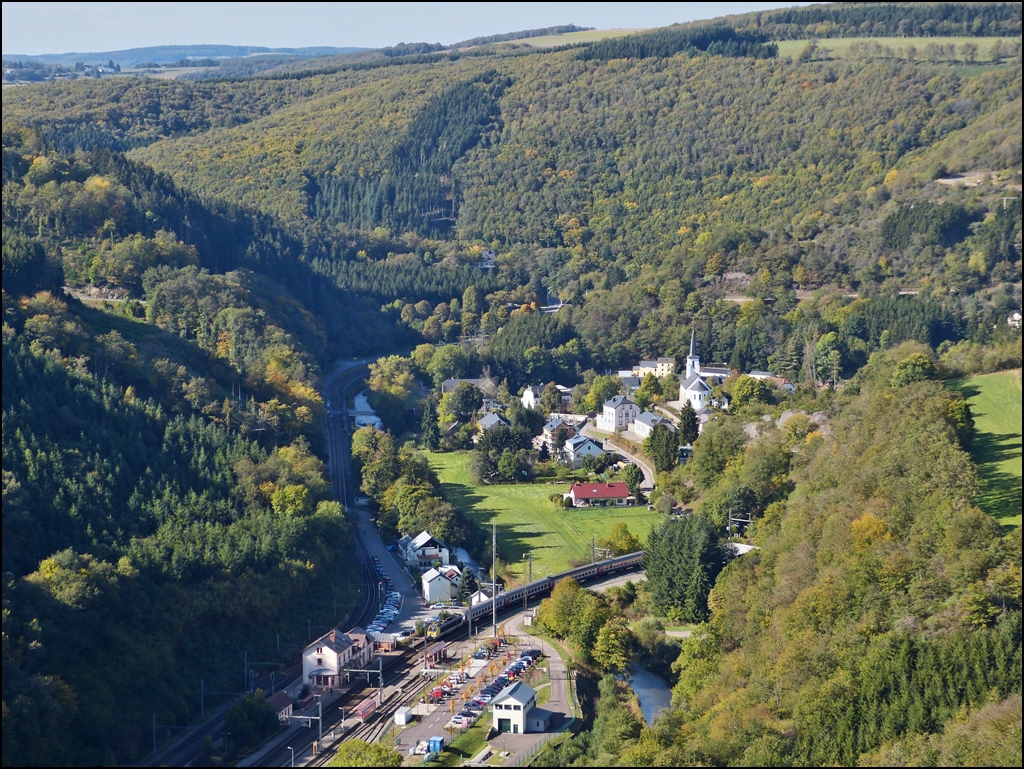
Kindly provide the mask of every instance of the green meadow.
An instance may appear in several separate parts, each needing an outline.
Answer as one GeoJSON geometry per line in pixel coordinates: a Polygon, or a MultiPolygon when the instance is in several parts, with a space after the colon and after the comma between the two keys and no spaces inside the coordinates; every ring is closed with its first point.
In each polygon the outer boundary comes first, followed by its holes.
{"type": "Polygon", "coordinates": [[[979,506],[994,517],[1007,529],[1020,526],[1022,522],[1022,403],[1021,370],[1014,370],[972,377],[951,383],[970,403],[975,422],[975,436],[971,454],[977,466],[981,491],[977,501],[979,506]]]}
{"type": "Polygon", "coordinates": [[[662,515],[643,507],[630,508],[565,510],[549,498],[568,490],[567,483],[474,485],[469,470],[471,452],[428,454],[430,465],[438,473],[445,497],[482,528],[489,529],[492,523],[497,523],[498,554],[509,566],[510,571],[519,581],[527,578],[527,554],[533,554],[533,577],[568,569],[572,560],[590,559],[591,538],[606,537],[616,523],[623,522],[644,542],[651,527],[661,521],[662,515]]]}
{"type": "MultiPolygon", "coordinates": [[[[1001,39],[1004,44],[1019,42],[1020,38],[962,37],[922,37],[910,38],[882,37],[852,37],[850,38],[825,38],[817,40],[819,48],[827,49],[831,58],[846,58],[850,56],[850,47],[855,43],[875,43],[891,49],[896,56],[905,57],[907,49],[912,46],[917,50],[917,58],[922,61],[925,57],[925,49],[929,44],[946,46],[951,44],[955,46],[957,61],[962,61],[961,46],[966,43],[974,44],[977,48],[977,62],[991,61],[991,53],[994,43],[1001,39]]],[[[797,58],[807,45],[809,39],[777,41],[779,56],[797,58]]]]}

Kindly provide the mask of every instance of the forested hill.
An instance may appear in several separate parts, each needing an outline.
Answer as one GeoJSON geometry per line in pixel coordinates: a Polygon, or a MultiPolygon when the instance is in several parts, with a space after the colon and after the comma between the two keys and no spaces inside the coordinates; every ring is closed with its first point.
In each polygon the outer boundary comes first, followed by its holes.
{"type": "MultiPolygon", "coordinates": [[[[167,726],[189,725],[198,717],[200,680],[212,691],[236,691],[240,649],[268,662],[278,654],[277,631],[288,641],[305,638],[307,622],[331,626],[349,601],[350,563],[337,555],[351,549],[351,531],[339,504],[331,501],[324,463],[319,367],[343,350],[329,340],[329,323],[360,322],[360,301],[342,292],[318,291],[326,282],[307,279],[278,231],[257,219],[206,207],[147,170],[101,151],[90,157],[37,156],[39,137],[31,132],[4,132],[3,373],[4,764],[137,762],[150,748],[151,713],[167,726]],[[64,283],[95,290],[113,301],[83,303],[64,294],[64,283]]],[[[372,329],[380,310],[371,303],[365,327],[372,329]]]]}
{"type": "MultiPolygon", "coordinates": [[[[843,372],[852,374],[885,326],[872,331],[819,318],[802,330],[781,319],[815,289],[850,298],[916,292],[917,311],[937,319],[924,342],[989,341],[997,318],[1019,304],[1016,237],[1020,209],[997,201],[1020,185],[1021,76],[1019,39],[1007,38],[923,56],[865,49],[855,57],[764,57],[724,37],[693,38],[691,27],[672,28],[565,51],[537,52],[484,50],[407,56],[283,78],[197,83],[117,81],[60,84],[5,92],[5,120],[37,128],[45,145],[65,153],[105,145],[170,175],[177,185],[206,200],[264,213],[292,237],[304,262],[345,289],[368,292],[417,334],[433,315],[450,330],[428,332],[430,341],[497,328],[502,305],[561,297],[583,353],[567,368],[616,366],[645,355],[684,354],[694,325],[709,357],[741,367],[766,367],[786,358],[795,377],[807,361],[803,351],[812,337],[834,331],[842,337],[843,372]],[[492,299],[464,328],[455,307],[433,312],[474,284],[492,299]],[[474,275],[481,248],[498,251],[497,269],[474,275]],[[976,172],[980,187],[937,182],[976,172]],[[721,299],[737,295],[757,300],[742,307],[721,299]]],[[[972,24],[1013,15],[1013,6],[974,4],[958,10],[972,24]]],[[[946,6],[926,6],[937,20],[946,6]]]]}
{"type": "MultiPolygon", "coordinates": [[[[571,743],[561,763],[836,763],[947,760],[961,735],[1001,730],[1020,690],[1020,547],[974,508],[975,470],[964,450],[967,416],[936,377],[1020,365],[1020,333],[1006,319],[1021,303],[1021,5],[1001,3],[865,4],[800,8],[685,25],[555,50],[485,39],[464,51],[409,48],[254,77],[188,82],[121,77],[28,85],[3,90],[3,365],[4,763],[130,763],[147,751],[153,701],[162,725],[194,721],[200,680],[232,692],[241,648],[268,659],[276,632],[297,644],[296,622],[330,626],[338,619],[328,597],[345,604],[350,530],[324,479],[321,375],[335,360],[424,346],[392,368],[443,377],[490,373],[505,393],[538,382],[577,386],[581,407],[616,383],[598,373],[662,355],[684,357],[694,332],[702,358],[742,371],[767,368],[799,385],[795,398],[833,423],[820,430],[776,430],[747,448],[740,420],[760,421],[788,401],[740,403],[709,430],[713,467],[693,485],[658,477],[680,499],[700,493],[699,514],[711,533],[736,499],[756,507],[759,553],[726,567],[712,593],[709,623],[683,648],[674,708],[657,728],[571,743]]],[[[388,426],[401,435],[418,425],[412,374],[395,384],[388,426]]]]}
{"type": "Polygon", "coordinates": [[[1022,31],[1020,6],[1015,3],[911,3],[905,2],[877,3],[837,3],[771,10],[730,16],[720,20],[694,22],[687,26],[697,27],[724,23],[738,30],[754,30],[776,40],[816,38],[836,38],[866,36],[888,37],[991,36],[1019,37],[1022,31]]]}

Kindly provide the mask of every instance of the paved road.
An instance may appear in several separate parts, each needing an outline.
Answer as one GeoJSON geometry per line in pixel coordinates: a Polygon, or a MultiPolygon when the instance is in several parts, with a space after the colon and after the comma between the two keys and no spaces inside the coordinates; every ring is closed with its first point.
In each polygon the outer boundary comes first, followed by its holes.
{"type": "Polygon", "coordinates": [[[608,440],[593,434],[593,426],[589,422],[580,429],[581,434],[597,442],[605,451],[617,454],[625,460],[633,463],[640,467],[644,474],[643,491],[649,492],[654,489],[655,470],[653,466],[647,463],[645,459],[638,456],[634,456],[614,445],[608,440]]]}

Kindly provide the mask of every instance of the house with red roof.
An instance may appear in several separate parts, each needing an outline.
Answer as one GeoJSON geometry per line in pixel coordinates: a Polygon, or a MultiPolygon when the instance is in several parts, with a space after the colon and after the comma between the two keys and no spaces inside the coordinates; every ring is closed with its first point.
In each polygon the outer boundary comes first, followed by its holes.
{"type": "Polygon", "coordinates": [[[631,495],[625,482],[594,482],[592,483],[574,483],[563,497],[572,501],[574,507],[602,507],[627,506],[635,503],[635,498],[631,495]]]}

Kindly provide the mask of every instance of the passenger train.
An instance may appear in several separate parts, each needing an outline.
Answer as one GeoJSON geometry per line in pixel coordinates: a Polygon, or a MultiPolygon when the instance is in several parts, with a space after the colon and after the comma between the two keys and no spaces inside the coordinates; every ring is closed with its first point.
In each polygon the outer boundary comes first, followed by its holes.
{"type": "Polygon", "coordinates": [[[428,630],[428,637],[436,638],[467,622],[467,617],[475,624],[489,619],[494,609],[492,603],[496,602],[496,608],[499,612],[522,605],[525,597],[527,601],[548,594],[557,582],[567,578],[571,578],[582,584],[624,572],[642,568],[643,550],[582,566],[543,578],[499,595],[495,599],[484,601],[468,609],[464,614],[456,615],[433,625],[428,630]]]}

